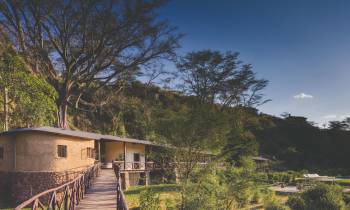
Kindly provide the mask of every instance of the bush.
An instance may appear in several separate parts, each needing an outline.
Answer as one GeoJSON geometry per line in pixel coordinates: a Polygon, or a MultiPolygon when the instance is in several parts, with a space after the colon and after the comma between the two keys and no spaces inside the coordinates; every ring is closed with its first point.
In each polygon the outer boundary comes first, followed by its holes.
{"type": "Polygon", "coordinates": [[[293,210],[304,210],[306,209],[306,205],[304,200],[299,196],[290,196],[286,204],[293,210]]]}
{"type": "Polygon", "coordinates": [[[279,203],[276,201],[270,201],[264,205],[265,209],[266,210],[290,210],[290,208],[284,205],[279,203]]]}
{"type": "Polygon", "coordinates": [[[275,200],[275,192],[271,190],[267,189],[265,189],[262,191],[263,197],[263,199],[265,203],[267,203],[271,202],[275,200]]]}
{"type": "Polygon", "coordinates": [[[342,190],[339,186],[335,185],[332,185],[320,184],[315,187],[308,190],[301,195],[301,197],[304,201],[306,205],[306,210],[315,210],[313,209],[322,210],[341,210],[345,209],[345,204],[343,199],[342,190]]]}
{"type": "Polygon", "coordinates": [[[256,190],[253,195],[251,201],[252,203],[257,204],[261,202],[262,198],[262,197],[261,193],[257,190],[256,190]]]}
{"type": "Polygon", "coordinates": [[[146,190],[142,191],[140,194],[139,200],[140,206],[140,210],[159,210],[160,208],[160,203],[159,194],[154,193],[150,188],[146,188],[146,190]]]}
{"type": "Polygon", "coordinates": [[[306,191],[300,195],[293,196],[287,201],[287,205],[293,210],[316,210],[314,209],[321,210],[345,210],[345,203],[343,199],[342,190],[338,185],[332,185],[320,184],[306,191]]]}
{"type": "Polygon", "coordinates": [[[270,183],[283,182],[289,184],[295,182],[295,178],[299,176],[300,174],[296,172],[292,171],[287,171],[289,172],[277,172],[269,173],[267,174],[268,182],[270,183]]]}

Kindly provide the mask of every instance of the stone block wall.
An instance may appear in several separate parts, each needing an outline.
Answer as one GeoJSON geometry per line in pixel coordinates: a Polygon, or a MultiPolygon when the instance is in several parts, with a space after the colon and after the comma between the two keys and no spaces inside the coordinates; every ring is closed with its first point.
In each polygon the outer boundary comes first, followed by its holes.
{"type": "Polygon", "coordinates": [[[9,176],[10,178],[9,173],[5,172],[0,172],[0,204],[5,203],[9,203],[10,199],[10,193],[9,189],[10,187],[9,176]]]}
{"type": "Polygon", "coordinates": [[[37,194],[52,188],[57,187],[73,179],[78,176],[81,172],[82,171],[78,172],[0,172],[0,196],[8,201],[15,206],[32,197],[37,194]]]}

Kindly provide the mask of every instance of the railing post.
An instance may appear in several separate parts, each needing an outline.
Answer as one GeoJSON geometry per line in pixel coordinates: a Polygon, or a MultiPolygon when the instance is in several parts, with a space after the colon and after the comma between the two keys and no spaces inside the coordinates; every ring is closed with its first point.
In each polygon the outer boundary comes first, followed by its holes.
{"type": "Polygon", "coordinates": [[[69,191],[69,186],[67,186],[65,190],[64,205],[64,210],[68,210],[68,205],[69,191]]]}

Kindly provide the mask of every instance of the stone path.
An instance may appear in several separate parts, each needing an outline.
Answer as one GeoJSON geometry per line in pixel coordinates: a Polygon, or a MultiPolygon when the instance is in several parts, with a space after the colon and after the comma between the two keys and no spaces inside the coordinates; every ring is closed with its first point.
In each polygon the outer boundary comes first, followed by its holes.
{"type": "Polygon", "coordinates": [[[98,209],[105,210],[116,210],[116,178],[114,173],[112,169],[101,169],[100,174],[95,180],[92,186],[85,195],[80,204],[75,208],[78,210],[94,210],[98,209]]]}

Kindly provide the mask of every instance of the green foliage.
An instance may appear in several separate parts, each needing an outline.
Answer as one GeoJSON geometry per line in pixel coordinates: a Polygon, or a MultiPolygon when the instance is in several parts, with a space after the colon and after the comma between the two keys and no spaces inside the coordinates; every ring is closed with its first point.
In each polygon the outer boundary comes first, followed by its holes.
{"type": "Polygon", "coordinates": [[[233,198],[239,208],[243,207],[244,206],[250,202],[252,194],[253,194],[256,186],[254,180],[254,168],[250,168],[248,166],[239,168],[235,167],[229,167],[224,171],[222,175],[223,181],[227,187],[228,195],[233,198]]]}
{"type": "Polygon", "coordinates": [[[293,210],[305,210],[306,208],[306,204],[304,200],[299,196],[290,196],[288,199],[287,203],[285,204],[287,205],[293,210]]]}
{"type": "Polygon", "coordinates": [[[145,190],[140,193],[139,201],[140,205],[140,210],[159,210],[160,208],[160,203],[159,194],[155,193],[151,188],[146,188],[145,190]]]}
{"type": "Polygon", "coordinates": [[[350,143],[348,140],[350,136],[350,132],[342,129],[321,129],[310,122],[309,123],[305,117],[297,117],[288,115],[283,118],[274,117],[265,115],[270,123],[263,124],[263,129],[252,129],[258,143],[260,152],[264,154],[268,154],[285,163],[281,165],[283,169],[299,170],[306,169],[315,173],[321,173],[330,175],[347,174],[349,173],[349,161],[347,160],[348,150],[350,143]]]}
{"type": "Polygon", "coordinates": [[[288,200],[287,204],[294,210],[312,210],[316,209],[321,210],[345,210],[345,203],[343,199],[342,190],[339,186],[335,185],[320,184],[304,192],[299,196],[292,197],[288,200]]]}
{"type": "Polygon", "coordinates": [[[271,172],[267,173],[268,182],[271,183],[282,182],[288,184],[294,183],[296,178],[301,176],[303,175],[297,172],[292,171],[288,171],[286,172],[271,172]]]}
{"type": "Polygon", "coordinates": [[[189,180],[183,183],[182,194],[182,209],[200,210],[203,209],[214,210],[225,209],[226,205],[227,193],[226,188],[222,185],[221,185],[219,176],[216,175],[215,170],[208,173],[204,173],[201,171],[198,173],[199,177],[195,180],[189,180]]]}
{"type": "Polygon", "coordinates": [[[257,204],[261,202],[262,201],[262,197],[264,196],[262,196],[260,191],[259,190],[255,190],[251,199],[251,201],[253,204],[257,204]]]}
{"type": "Polygon", "coordinates": [[[270,201],[264,205],[265,209],[266,210],[290,210],[290,208],[284,205],[279,203],[280,202],[274,201],[270,201]]]}
{"type": "Polygon", "coordinates": [[[249,106],[258,105],[267,101],[262,101],[263,95],[260,91],[267,86],[268,81],[263,79],[257,79],[256,76],[252,70],[252,66],[248,64],[242,65],[242,62],[238,60],[238,53],[229,52],[223,53],[218,51],[206,50],[201,50],[203,51],[191,52],[182,57],[177,64],[177,67],[183,81],[183,87],[188,95],[195,95],[201,102],[213,104],[219,100],[224,106],[229,106],[231,107],[240,105],[249,106]]]}
{"type": "MultiPolygon", "coordinates": [[[[57,97],[57,92],[45,81],[30,73],[27,68],[22,58],[18,55],[10,48],[3,52],[0,58],[0,89],[4,91],[5,87],[8,90],[9,100],[8,104],[9,108],[10,127],[25,127],[30,126],[51,125],[55,122],[56,106],[55,101],[57,97]]],[[[3,105],[4,101],[1,96],[0,104],[3,105]]],[[[0,111],[1,116],[5,114],[0,111]]],[[[5,92],[1,91],[1,95],[5,92]]]]}

